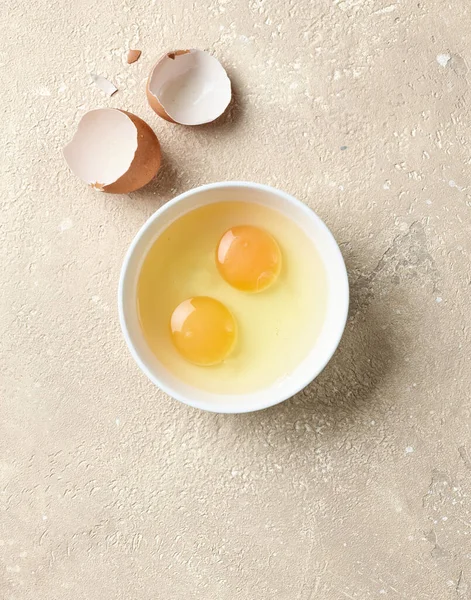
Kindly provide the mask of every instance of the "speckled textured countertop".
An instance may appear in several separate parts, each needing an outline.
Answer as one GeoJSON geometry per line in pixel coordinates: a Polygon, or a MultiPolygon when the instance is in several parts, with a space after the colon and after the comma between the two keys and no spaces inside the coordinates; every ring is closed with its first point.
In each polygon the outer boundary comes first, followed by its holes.
{"type": "Polygon", "coordinates": [[[470,279],[471,215],[469,77],[471,11],[467,0],[343,0],[131,1],[5,1],[0,5],[1,160],[0,457],[0,598],[7,600],[272,600],[471,599],[470,279]],[[340,242],[351,277],[351,313],[341,348],[319,379],[289,402],[261,413],[238,416],[206,414],[176,403],[153,387],[138,370],[126,348],[117,322],[116,295],[119,270],[126,248],[144,220],[171,197],[198,184],[225,179],[247,179],[278,186],[308,203],[325,220],[340,242]],[[130,110],[148,121],[161,140],[164,157],[160,174],[147,188],[127,196],[106,196],[87,188],[69,173],[60,152],[86,109],[109,105],[130,110]],[[166,49],[197,47],[213,51],[229,71],[235,90],[235,102],[221,122],[195,129],[173,126],[159,119],[146,104],[143,82],[154,60],[166,49]],[[90,71],[110,78],[120,90],[110,100],[90,81],[90,71]],[[138,63],[126,65],[128,47],[143,50],[138,63]]]}

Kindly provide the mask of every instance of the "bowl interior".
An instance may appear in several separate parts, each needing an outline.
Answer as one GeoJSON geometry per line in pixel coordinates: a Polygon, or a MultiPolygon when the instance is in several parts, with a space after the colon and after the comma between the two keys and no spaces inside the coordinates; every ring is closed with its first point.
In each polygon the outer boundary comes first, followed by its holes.
{"type": "Polygon", "coordinates": [[[145,224],[135,238],[124,261],[119,290],[119,306],[121,323],[124,335],[133,356],[140,367],[155,384],[168,394],[185,403],[199,408],[216,412],[236,413],[253,411],[268,407],[289,398],[303,388],[319,374],[333,354],[340,340],[345,325],[348,308],[348,280],[342,255],[332,235],[319,217],[305,205],[287,194],[269,187],[250,183],[229,182],[203,186],[182,194],[157,211],[145,224]],[[320,255],[326,269],[328,293],[326,315],[322,329],[310,352],[292,373],[267,388],[250,393],[233,395],[219,395],[196,388],[184,383],[162,365],[148,347],[139,324],[136,303],[137,282],[141,266],[148,251],[159,235],[175,220],[187,212],[208,203],[238,200],[259,203],[278,210],[295,222],[312,240],[320,255]]]}

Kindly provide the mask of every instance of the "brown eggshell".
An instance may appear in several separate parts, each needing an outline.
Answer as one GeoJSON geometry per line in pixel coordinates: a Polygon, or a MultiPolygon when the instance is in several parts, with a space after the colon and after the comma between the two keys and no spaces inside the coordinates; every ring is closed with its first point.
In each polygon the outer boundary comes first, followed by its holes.
{"type": "Polygon", "coordinates": [[[113,184],[106,185],[103,191],[111,193],[127,193],[139,189],[151,181],[157,173],[160,167],[161,161],[161,154],[160,145],[157,137],[148,124],[135,115],[126,111],[121,111],[129,117],[134,124],[137,130],[138,140],[138,146],[133,160],[127,172],[113,184]]]}
{"type": "Polygon", "coordinates": [[[144,121],[135,115],[119,109],[97,109],[84,115],[72,140],[64,149],[64,155],[71,171],[95,189],[109,193],[124,194],[137,190],[147,184],[158,172],[161,160],[160,145],[154,132],[144,121]],[[113,160],[108,159],[112,156],[113,160]]]}
{"type": "Polygon", "coordinates": [[[207,52],[195,49],[171,51],[160,58],[153,67],[147,81],[146,90],[147,99],[152,109],[162,118],[170,122],[186,125],[199,125],[213,121],[225,111],[231,100],[231,84],[226,72],[217,59],[207,52]]]}
{"type": "Polygon", "coordinates": [[[130,49],[128,52],[127,57],[127,62],[128,64],[132,64],[137,61],[140,57],[142,52],[139,50],[134,49],[130,49]]]}

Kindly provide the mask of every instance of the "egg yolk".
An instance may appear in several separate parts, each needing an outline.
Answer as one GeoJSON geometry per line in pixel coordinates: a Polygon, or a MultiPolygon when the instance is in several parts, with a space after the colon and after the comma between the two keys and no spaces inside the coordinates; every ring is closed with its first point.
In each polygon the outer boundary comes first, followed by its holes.
{"type": "Polygon", "coordinates": [[[221,275],[230,285],[239,290],[250,292],[259,292],[269,287],[276,279],[280,273],[282,261],[281,253],[278,245],[274,238],[267,232],[259,227],[248,225],[231,227],[222,237],[216,251],[216,264],[221,275]]]}
{"type": "Polygon", "coordinates": [[[203,366],[213,365],[222,362],[232,350],[235,343],[237,329],[235,319],[225,305],[213,298],[204,296],[199,296],[185,300],[175,308],[172,314],[170,324],[171,333],[174,344],[181,355],[190,362],[203,366]]]}

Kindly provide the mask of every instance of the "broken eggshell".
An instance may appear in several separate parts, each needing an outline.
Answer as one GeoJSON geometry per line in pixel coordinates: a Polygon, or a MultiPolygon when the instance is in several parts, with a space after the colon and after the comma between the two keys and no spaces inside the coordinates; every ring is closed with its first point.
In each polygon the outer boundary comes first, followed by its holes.
{"type": "Polygon", "coordinates": [[[140,57],[142,52],[141,51],[141,50],[134,49],[130,49],[128,52],[127,57],[127,62],[128,64],[132,64],[137,61],[140,57]]]}
{"type": "Polygon", "coordinates": [[[108,96],[113,96],[119,89],[110,81],[101,75],[97,75],[92,73],[91,77],[94,83],[108,96]]]}
{"type": "Polygon", "coordinates": [[[152,109],[160,116],[168,121],[185,125],[198,125],[211,122],[223,114],[231,101],[231,84],[226,72],[217,59],[208,53],[197,49],[172,51],[163,56],[154,66],[149,76],[146,89],[148,101],[152,109]]]}
{"type": "Polygon", "coordinates": [[[147,184],[155,175],[159,169],[161,160],[160,145],[154,132],[142,119],[126,111],[110,108],[92,110],[86,113],[79,123],[77,131],[71,141],[63,150],[64,156],[69,167],[73,173],[97,190],[111,193],[124,194],[137,190],[147,184]]]}

